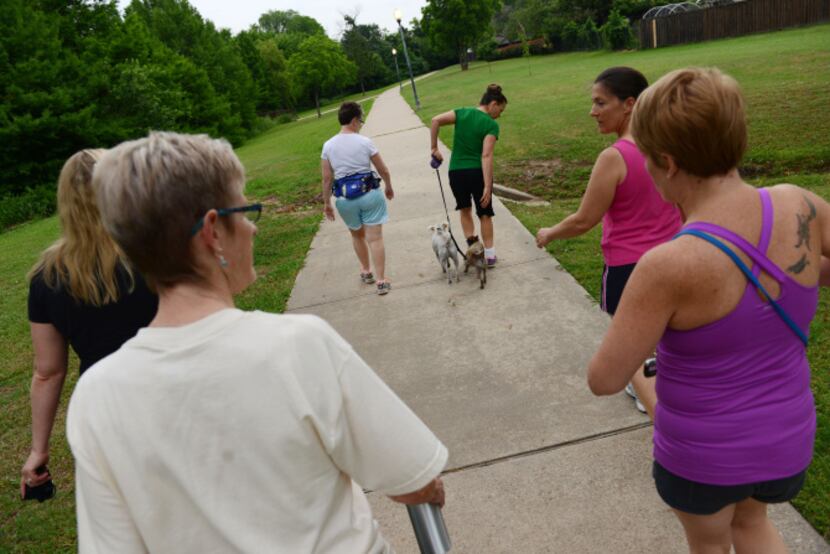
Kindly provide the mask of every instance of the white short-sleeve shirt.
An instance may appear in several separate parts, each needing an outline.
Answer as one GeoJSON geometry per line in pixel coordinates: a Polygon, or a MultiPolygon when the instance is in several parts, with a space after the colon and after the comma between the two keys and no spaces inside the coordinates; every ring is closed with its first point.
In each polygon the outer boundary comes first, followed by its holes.
{"type": "Polygon", "coordinates": [[[391,551],[373,518],[362,487],[393,496],[416,491],[440,474],[447,461],[447,449],[329,325],[315,316],[272,314],[226,309],[183,327],[143,329],[123,347],[88,370],[72,395],[67,420],[67,434],[75,460],[79,549],[81,553],[183,552],[382,553],[391,551]]]}
{"type": "Polygon", "coordinates": [[[378,149],[370,139],[357,133],[339,133],[324,143],[321,158],[330,162],[336,179],[357,173],[365,173],[372,170],[371,157],[378,153],[378,149]]]}

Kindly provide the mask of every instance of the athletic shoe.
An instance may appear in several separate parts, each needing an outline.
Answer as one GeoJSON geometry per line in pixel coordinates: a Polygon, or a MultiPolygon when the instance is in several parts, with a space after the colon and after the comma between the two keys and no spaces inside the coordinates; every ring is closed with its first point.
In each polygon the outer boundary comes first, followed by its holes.
{"type": "Polygon", "coordinates": [[[636,408],[642,413],[647,413],[646,409],[638,397],[632,383],[629,383],[625,388],[625,392],[632,398],[634,399],[636,408]]]}
{"type": "Polygon", "coordinates": [[[360,275],[361,281],[365,284],[371,284],[375,282],[375,278],[371,272],[363,273],[361,271],[360,275]]]}
{"type": "Polygon", "coordinates": [[[486,258],[487,268],[492,268],[496,266],[497,262],[497,258],[495,255],[494,257],[490,257],[486,258]]]}
{"type": "Polygon", "coordinates": [[[391,284],[387,281],[383,282],[381,282],[377,283],[377,294],[380,295],[387,295],[391,288],[391,284]]]}

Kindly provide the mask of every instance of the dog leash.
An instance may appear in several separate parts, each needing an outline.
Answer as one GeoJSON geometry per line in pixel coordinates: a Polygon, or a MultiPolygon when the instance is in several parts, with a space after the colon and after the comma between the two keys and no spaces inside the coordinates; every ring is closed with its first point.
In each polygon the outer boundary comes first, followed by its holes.
{"type": "Polygon", "coordinates": [[[441,194],[448,226],[448,230],[451,238],[458,251],[465,260],[467,260],[466,253],[462,251],[453,234],[452,230],[446,202],[439,170],[442,161],[433,156],[430,162],[430,166],[435,170],[441,194]]]}

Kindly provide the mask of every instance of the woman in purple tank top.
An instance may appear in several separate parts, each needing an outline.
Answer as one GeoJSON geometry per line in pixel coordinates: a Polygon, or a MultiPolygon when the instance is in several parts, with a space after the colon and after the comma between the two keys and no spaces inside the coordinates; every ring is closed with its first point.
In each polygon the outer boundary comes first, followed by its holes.
{"type": "MultiPolygon", "coordinates": [[[[597,77],[592,88],[592,106],[590,114],[596,121],[601,134],[616,134],[618,139],[613,145],[603,150],[598,157],[578,210],[554,226],[540,229],[537,233],[537,247],[542,248],[554,240],[576,237],[589,231],[602,221],[602,248],[605,263],[601,283],[601,309],[613,317],[627,281],[640,257],[651,248],[669,240],[680,229],[681,219],[679,210],[661,198],[645,168],[645,160],[635,144],[629,128],[630,118],[636,99],[648,85],[646,78],[637,70],[627,67],[612,67],[604,71],[597,77]]],[[[635,398],[638,409],[651,413],[656,400],[653,380],[644,378],[638,374],[626,391],[635,398]]]]}
{"type": "Polygon", "coordinates": [[[642,94],[634,110],[631,129],[661,196],[681,208],[687,219],[681,235],[645,254],[632,274],[611,327],[588,369],[589,388],[598,396],[619,392],[656,347],[658,403],[655,412],[653,474],[659,495],[677,514],[693,552],[726,552],[732,545],[737,552],[787,552],[786,546],[767,516],[767,504],[791,500],[800,491],[811,460],[816,421],[805,345],[817,304],[819,282],[825,284],[830,274],[822,276],[823,256],[830,256],[830,205],[817,195],[790,184],[758,190],[742,180],[737,169],[746,148],[747,136],[743,100],[736,81],[714,69],[687,69],[670,72],[642,94]]]}

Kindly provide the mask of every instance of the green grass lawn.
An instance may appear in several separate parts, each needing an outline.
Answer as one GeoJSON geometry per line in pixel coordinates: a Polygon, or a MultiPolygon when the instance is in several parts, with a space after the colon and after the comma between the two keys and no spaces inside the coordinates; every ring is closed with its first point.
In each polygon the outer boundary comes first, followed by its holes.
{"type": "MultiPolygon", "coordinates": [[[[508,207],[534,235],[539,227],[552,225],[577,209],[596,155],[615,138],[597,134],[595,122],[589,117],[591,83],[603,69],[624,64],[641,70],[651,82],[672,69],[688,66],[716,66],[738,79],[747,101],[749,124],[749,148],[741,171],[754,185],[794,182],[830,199],[830,119],[825,112],[830,93],[830,24],[807,28],[647,51],[577,53],[475,64],[465,73],[455,65],[418,84],[422,119],[427,125],[433,115],[461,106],[475,105],[489,82],[501,83],[510,104],[499,121],[502,130],[495,157],[495,182],[528,191],[552,202],[548,207],[530,207],[509,202],[508,207]]],[[[818,313],[812,325],[809,355],[813,372],[812,384],[819,418],[814,460],[804,490],[793,504],[824,537],[830,539],[830,343],[830,290],[822,289],[818,313]]],[[[599,226],[580,238],[551,243],[547,250],[598,300],[603,262],[599,226]]],[[[446,145],[452,146],[452,130],[444,128],[441,136],[446,145]]],[[[405,88],[406,99],[413,104],[411,92],[405,88]]]]}
{"type": "MultiPolygon", "coordinates": [[[[325,104],[321,104],[321,113],[338,108],[343,102],[352,101],[362,103],[368,99],[372,98],[393,87],[398,86],[396,82],[376,89],[368,90],[364,93],[359,92],[329,100],[324,100],[325,104]]],[[[316,116],[316,108],[311,108],[298,113],[296,117],[301,118],[312,116],[316,116]]],[[[333,115],[331,113],[323,115],[333,115]]]]}
{"type": "MultiPolygon", "coordinates": [[[[687,65],[717,65],[738,78],[747,93],[751,123],[751,149],[746,161],[756,182],[775,182],[778,174],[830,197],[830,120],[822,114],[830,80],[830,26],[642,52],[569,54],[474,65],[468,73],[459,72],[457,66],[417,83],[424,117],[461,105],[474,105],[489,82],[501,82],[511,103],[501,122],[502,136],[496,151],[496,180],[555,200],[549,208],[510,207],[530,230],[556,222],[575,208],[596,154],[610,141],[597,134],[590,118],[588,94],[593,77],[607,66],[626,64],[641,68],[651,80],[670,69],[687,65]]],[[[3,407],[0,434],[0,468],[3,492],[0,496],[0,552],[70,552],[76,549],[71,457],[64,436],[65,405],[77,374],[77,361],[73,359],[61,409],[53,434],[50,466],[60,491],[54,500],[41,504],[17,501],[18,472],[29,446],[28,384],[31,373],[31,352],[26,315],[25,274],[41,250],[57,237],[59,231],[55,217],[26,224],[0,235],[0,349],[0,403],[3,407]]],[[[320,220],[319,189],[319,153],[324,141],[339,129],[334,113],[277,126],[237,150],[249,174],[248,195],[268,205],[260,222],[254,260],[261,278],[238,299],[239,307],[282,311],[320,220]]],[[[830,405],[830,383],[826,369],[830,363],[830,324],[826,307],[830,299],[822,292],[821,307],[813,327],[810,355],[816,371],[814,386],[821,416],[816,456],[807,486],[796,506],[826,537],[830,535],[830,405]]],[[[595,298],[598,294],[601,259],[597,229],[583,238],[553,244],[549,249],[595,298]]],[[[451,145],[451,133],[443,132],[442,139],[451,145]]]]}
{"type": "MultiPolygon", "coordinates": [[[[73,473],[73,463],[65,437],[65,408],[77,377],[77,359],[72,357],[59,413],[52,435],[49,466],[58,488],[57,498],[42,504],[18,501],[19,471],[30,446],[30,412],[28,392],[31,377],[32,355],[26,311],[27,289],[25,275],[43,249],[59,236],[59,226],[56,216],[22,225],[0,235],[0,346],[0,402],[2,417],[0,429],[0,515],[0,552],[76,552],[73,473]]],[[[330,114],[320,119],[313,118],[277,126],[238,149],[237,153],[245,166],[249,180],[246,190],[249,197],[264,202],[266,207],[258,224],[255,259],[259,279],[236,300],[240,308],[279,312],[283,311],[298,272],[302,266],[311,241],[321,222],[319,153],[325,140],[340,130],[336,117],[330,114]]],[[[370,102],[363,107],[368,114],[370,102]]]]}

